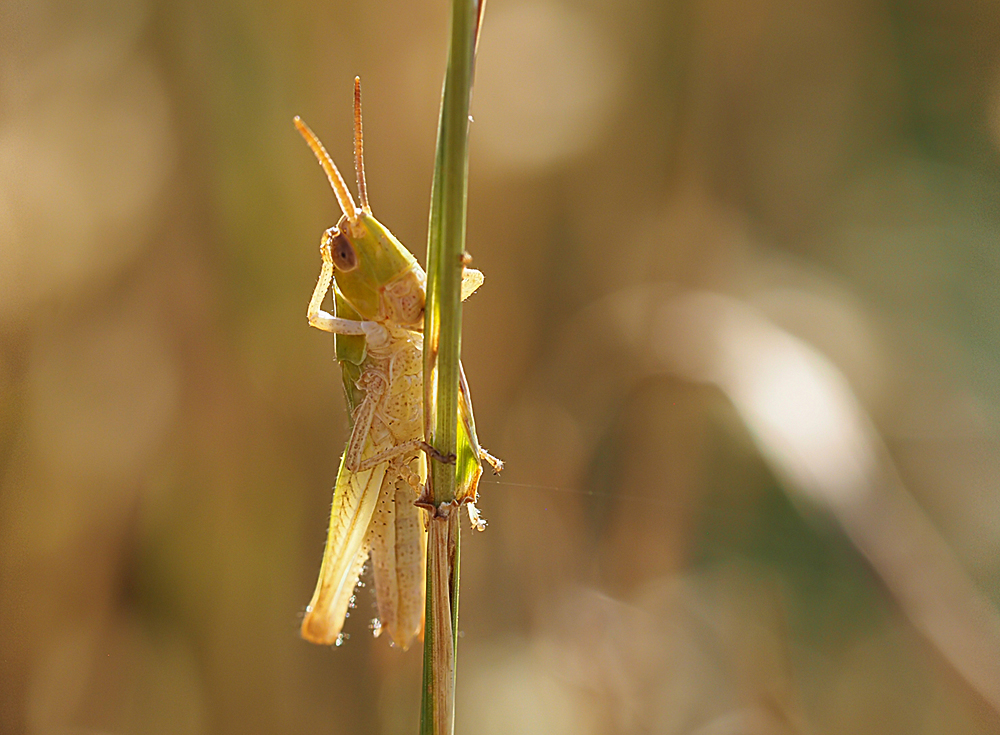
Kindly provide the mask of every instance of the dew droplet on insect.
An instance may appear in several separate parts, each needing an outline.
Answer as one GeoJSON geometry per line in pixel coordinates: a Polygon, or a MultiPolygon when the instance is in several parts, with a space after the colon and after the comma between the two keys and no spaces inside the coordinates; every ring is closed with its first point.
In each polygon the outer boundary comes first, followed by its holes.
{"type": "Polygon", "coordinates": [[[377,638],[381,635],[382,629],[382,625],[381,621],[377,618],[373,618],[370,625],[373,635],[373,637],[377,638]]]}
{"type": "Polygon", "coordinates": [[[345,638],[344,634],[340,634],[335,641],[335,646],[338,647],[342,646],[344,642],[345,638]]]}

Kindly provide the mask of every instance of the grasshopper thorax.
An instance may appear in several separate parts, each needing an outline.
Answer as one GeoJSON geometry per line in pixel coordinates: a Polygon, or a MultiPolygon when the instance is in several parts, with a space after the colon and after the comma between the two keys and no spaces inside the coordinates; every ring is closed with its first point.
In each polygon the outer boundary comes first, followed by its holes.
{"type": "Polygon", "coordinates": [[[403,273],[397,278],[384,286],[382,290],[382,303],[387,318],[402,326],[412,329],[422,329],[423,325],[425,301],[425,275],[421,267],[417,265],[403,273]]]}

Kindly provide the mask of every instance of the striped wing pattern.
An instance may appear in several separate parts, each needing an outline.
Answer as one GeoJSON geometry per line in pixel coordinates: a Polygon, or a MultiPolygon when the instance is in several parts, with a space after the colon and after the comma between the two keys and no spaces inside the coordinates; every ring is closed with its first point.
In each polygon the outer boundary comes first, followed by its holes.
{"type": "MultiPolygon", "coordinates": [[[[314,643],[328,645],[336,643],[341,633],[348,608],[369,550],[368,530],[378,503],[388,463],[382,463],[368,470],[352,472],[347,469],[342,458],[334,494],[327,541],[317,585],[303,620],[301,633],[304,638],[314,643]]],[[[370,441],[363,452],[363,458],[374,455],[377,450],[370,441]]]]}

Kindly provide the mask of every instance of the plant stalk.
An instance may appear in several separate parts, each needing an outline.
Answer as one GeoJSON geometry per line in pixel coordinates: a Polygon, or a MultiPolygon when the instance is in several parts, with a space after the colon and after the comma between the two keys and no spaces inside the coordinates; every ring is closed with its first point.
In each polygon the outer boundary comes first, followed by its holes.
{"type": "MultiPolygon", "coordinates": [[[[476,47],[484,0],[453,0],[449,55],[442,96],[430,212],[427,265],[427,293],[424,333],[424,422],[427,441],[443,456],[456,455],[461,327],[460,287],[465,249],[469,116],[476,47]]],[[[456,465],[430,459],[427,494],[432,502],[427,551],[427,585],[424,648],[424,675],[420,735],[452,735],[454,728],[454,703],[459,577],[459,508],[456,502],[456,465]]]]}

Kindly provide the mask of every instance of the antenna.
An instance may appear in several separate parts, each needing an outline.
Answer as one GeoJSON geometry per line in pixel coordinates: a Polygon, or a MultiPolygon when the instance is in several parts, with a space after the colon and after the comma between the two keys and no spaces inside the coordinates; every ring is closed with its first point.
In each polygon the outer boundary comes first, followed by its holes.
{"type": "Polygon", "coordinates": [[[353,227],[357,221],[357,210],[352,196],[335,164],[320,141],[299,116],[295,116],[294,123],[297,129],[304,138],[327,175],[343,213],[353,227]]]}
{"type": "Polygon", "coordinates": [[[364,169],[363,154],[363,144],[360,77],[356,76],[354,88],[354,145],[356,174],[361,205],[362,209],[366,214],[371,215],[371,211],[368,202],[364,169]]]}

